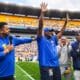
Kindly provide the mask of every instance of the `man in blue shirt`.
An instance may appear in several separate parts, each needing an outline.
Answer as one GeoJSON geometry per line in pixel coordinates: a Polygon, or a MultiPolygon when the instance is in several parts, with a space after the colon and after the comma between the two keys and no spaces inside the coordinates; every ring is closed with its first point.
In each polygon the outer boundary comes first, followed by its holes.
{"type": "Polygon", "coordinates": [[[80,33],[76,33],[76,41],[72,43],[72,47],[71,54],[73,62],[74,75],[75,80],[80,80],[80,33]]]}
{"type": "Polygon", "coordinates": [[[66,27],[67,21],[67,17],[65,23],[63,27],[59,33],[56,35],[58,36],[54,35],[52,37],[52,34],[49,29],[50,28],[45,28],[44,31],[44,36],[43,33],[43,20],[44,14],[47,10],[47,4],[43,3],[41,5],[41,13],[39,21],[39,27],[37,33],[37,38],[38,48],[39,56],[38,54],[39,58],[39,64],[40,68],[41,80],[61,80],[61,75],[59,65],[58,56],[56,48],[58,41],[58,37],[59,39],[62,35],[62,34],[64,31],[66,27]]]}
{"type": "Polygon", "coordinates": [[[0,22],[0,80],[14,80],[14,76],[13,78],[14,74],[15,68],[15,51],[14,50],[15,46],[19,45],[20,44],[28,43],[32,42],[32,39],[30,38],[23,38],[25,39],[14,37],[9,35],[10,31],[9,27],[8,29],[8,24],[5,22],[0,22]]]}

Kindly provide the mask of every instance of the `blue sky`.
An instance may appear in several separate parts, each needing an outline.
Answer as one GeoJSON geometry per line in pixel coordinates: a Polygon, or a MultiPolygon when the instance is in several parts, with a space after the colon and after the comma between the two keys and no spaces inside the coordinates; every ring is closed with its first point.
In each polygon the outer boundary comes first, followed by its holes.
{"type": "Polygon", "coordinates": [[[42,1],[48,3],[48,8],[50,9],[54,9],[65,10],[76,11],[80,11],[80,0],[0,0],[0,2],[10,3],[15,4],[23,5],[27,6],[40,7],[40,4],[42,1]]]}

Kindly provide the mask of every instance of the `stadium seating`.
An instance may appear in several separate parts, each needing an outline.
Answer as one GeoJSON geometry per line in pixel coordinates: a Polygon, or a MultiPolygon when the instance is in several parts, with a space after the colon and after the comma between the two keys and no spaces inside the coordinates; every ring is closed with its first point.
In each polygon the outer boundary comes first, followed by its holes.
{"type": "MultiPolygon", "coordinates": [[[[17,26],[15,27],[20,26],[22,25],[28,27],[26,26],[33,27],[37,27],[38,25],[38,19],[33,17],[28,17],[20,16],[10,15],[4,14],[0,14],[0,21],[7,22],[11,25],[9,26],[14,25],[12,26],[17,25],[17,26]]],[[[53,27],[62,27],[63,23],[64,25],[64,20],[57,20],[49,19],[45,19],[44,22],[44,26],[53,27]]],[[[69,21],[67,26],[69,27],[67,28],[75,28],[75,27],[79,28],[80,26],[80,21],[69,21]]]]}

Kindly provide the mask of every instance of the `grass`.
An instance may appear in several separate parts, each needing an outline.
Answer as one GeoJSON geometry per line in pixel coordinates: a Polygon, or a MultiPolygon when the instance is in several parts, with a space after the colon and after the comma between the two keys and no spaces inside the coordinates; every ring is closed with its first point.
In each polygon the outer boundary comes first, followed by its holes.
{"type": "Polygon", "coordinates": [[[21,62],[17,63],[21,68],[29,74],[36,80],[40,80],[40,78],[39,67],[37,63],[27,62],[21,62]]]}
{"type": "MultiPolygon", "coordinates": [[[[18,62],[17,65],[18,65],[25,71],[29,74],[36,80],[40,80],[40,78],[39,67],[37,63],[27,62],[18,62]]],[[[30,78],[25,75],[25,73],[23,73],[16,65],[16,80],[32,80],[30,78]]],[[[75,80],[73,78],[73,76],[71,80],[75,80]]],[[[66,80],[64,78],[61,80],[66,80]]]]}
{"type": "Polygon", "coordinates": [[[31,80],[19,69],[16,65],[16,75],[15,73],[16,77],[16,80],[31,80]]]}

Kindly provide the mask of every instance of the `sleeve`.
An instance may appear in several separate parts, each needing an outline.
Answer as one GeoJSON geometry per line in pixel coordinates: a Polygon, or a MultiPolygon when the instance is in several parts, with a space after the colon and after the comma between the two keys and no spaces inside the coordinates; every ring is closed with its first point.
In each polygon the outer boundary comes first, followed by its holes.
{"type": "Polygon", "coordinates": [[[62,49],[58,44],[57,49],[58,56],[60,59],[61,53],[61,51],[62,49]]]}
{"type": "Polygon", "coordinates": [[[70,52],[70,56],[73,57],[73,42],[71,45],[72,48],[70,52]]]}
{"type": "Polygon", "coordinates": [[[70,56],[76,58],[77,56],[76,52],[75,51],[75,45],[74,47],[75,43],[72,43],[71,46],[72,48],[70,52],[70,56]]]}
{"type": "Polygon", "coordinates": [[[25,38],[19,37],[21,38],[14,37],[13,40],[14,46],[15,46],[26,43],[31,43],[32,42],[32,38],[25,38]]]}
{"type": "Polygon", "coordinates": [[[0,60],[4,58],[5,56],[4,52],[2,51],[0,51],[0,60]]]}
{"type": "Polygon", "coordinates": [[[0,60],[4,58],[5,56],[4,51],[4,47],[3,49],[2,44],[0,44],[0,60]]]}
{"type": "Polygon", "coordinates": [[[58,39],[56,35],[54,35],[53,38],[55,40],[55,44],[58,45],[58,39]]]}
{"type": "Polygon", "coordinates": [[[37,36],[37,42],[40,42],[43,38],[43,36],[37,36]]]}

